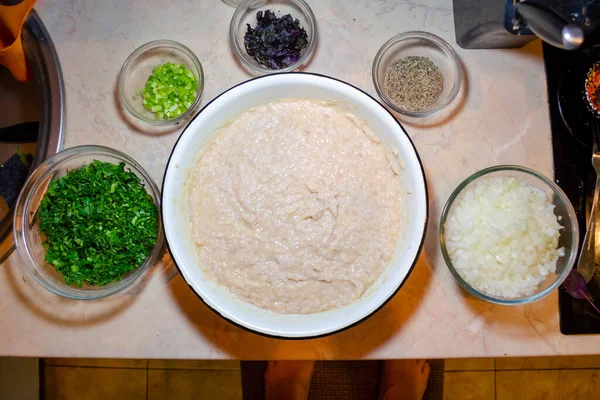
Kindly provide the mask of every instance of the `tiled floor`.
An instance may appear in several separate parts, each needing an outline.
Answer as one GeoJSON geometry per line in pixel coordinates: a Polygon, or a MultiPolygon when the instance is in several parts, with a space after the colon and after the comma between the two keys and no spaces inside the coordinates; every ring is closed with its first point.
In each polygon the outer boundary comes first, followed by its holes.
{"type": "MultiPolygon", "coordinates": [[[[45,399],[77,400],[114,399],[183,399],[241,399],[241,377],[239,363],[234,361],[117,360],[61,359],[45,359],[45,399]]],[[[444,400],[518,400],[598,399],[600,392],[600,356],[575,357],[476,359],[462,359],[446,360],[444,400]]]]}
{"type": "Polygon", "coordinates": [[[222,399],[242,399],[240,365],[238,361],[185,361],[163,360],[53,359],[44,359],[45,400],[61,400],[132,399],[167,400],[172,399],[183,400],[222,399]]]}
{"type": "Polygon", "coordinates": [[[0,399],[34,400],[38,398],[40,389],[39,384],[39,370],[40,360],[36,358],[12,358],[0,357],[0,399]]]}
{"type": "Polygon", "coordinates": [[[485,400],[489,399],[502,400],[555,400],[564,399],[591,400],[600,398],[600,356],[580,356],[574,357],[501,358],[493,359],[464,359],[446,360],[444,400],[485,400]]]}

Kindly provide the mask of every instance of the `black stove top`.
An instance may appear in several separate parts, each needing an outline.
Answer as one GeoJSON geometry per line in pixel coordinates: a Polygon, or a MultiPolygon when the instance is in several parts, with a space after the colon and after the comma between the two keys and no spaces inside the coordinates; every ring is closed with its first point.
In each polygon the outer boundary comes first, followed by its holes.
{"type": "MultiPolygon", "coordinates": [[[[585,234],[587,220],[596,180],[596,175],[591,163],[591,133],[584,121],[591,115],[580,100],[584,89],[575,89],[578,96],[566,102],[561,101],[559,106],[559,97],[567,95],[574,87],[571,83],[573,71],[582,68],[582,57],[593,52],[597,54],[597,60],[600,61],[600,46],[593,50],[582,49],[575,52],[561,50],[544,43],[544,58],[547,78],[549,109],[551,124],[555,179],[557,183],[565,192],[575,208],[579,223],[581,242],[585,234]]],[[[564,334],[587,334],[600,333],[600,316],[585,300],[576,300],[561,289],[559,295],[560,330],[564,334]]],[[[600,268],[597,268],[595,276],[589,284],[593,297],[600,299],[600,268]]],[[[596,30],[593,35],[586,38],[586,48],[592,47],[596,44],[600,44],[600,31],[596,30]]],[[[578,80],[577,86],[583,88],[586,73],[578,80]]]]}

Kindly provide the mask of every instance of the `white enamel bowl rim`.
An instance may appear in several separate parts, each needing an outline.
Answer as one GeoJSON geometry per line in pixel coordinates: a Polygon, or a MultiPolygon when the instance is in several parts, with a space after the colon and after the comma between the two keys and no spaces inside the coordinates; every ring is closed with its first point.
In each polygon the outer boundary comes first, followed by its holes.
{"type": "Polygon", "coordinates": [[[236,325],[255,333],[270,337],[304,339],[324,336],[345,330],[367,319],[387,303],[403,285],[414,268],[423,246],[428,221],[428,196],[424,170],[414,145],[402,126],[385,107],[367,93],[345,82],[319,74],[309,73],[289,72],[258,77],[237,85],[219,95],[205,106],[187,125],[174,147],[168,162],[163,182],[162,215],[168,247],[174,263],[189,286],[206,305],[223,318],[236,325]],[[239,300],[205,276],[197,264],[197,254],[190,231],[187,215],[187,192],[186,188],[192,168],[196,165],[197,157],[216,129],[246,109],[275,100],[290,97],[301,97],[337,101],[347,104],[378,133],[382,141],[392,143],[398,151],[404,166],[399,178],[407,182],[407,192],[403,199],[403,212],[410,213],[411,218],[404,220],[403,230],[394,257],[380,278],[361,298],[342,308],[320,313],[304,315],[286,315],[269,312],[239,300]]]}

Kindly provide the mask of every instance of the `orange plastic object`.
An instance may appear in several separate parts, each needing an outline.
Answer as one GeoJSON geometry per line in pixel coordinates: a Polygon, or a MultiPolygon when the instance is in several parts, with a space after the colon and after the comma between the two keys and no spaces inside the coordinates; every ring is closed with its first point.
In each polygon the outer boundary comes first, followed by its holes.
{"type": "Polygon", "coordinates": [[[21,33],[23,24],[37,0],[25,0],[21,3],[13,6],[0,6],[0,63],[8,68],[16,79],[23,82],[31,80],[32,76],[28,68],[21,39],[21,33]]]}

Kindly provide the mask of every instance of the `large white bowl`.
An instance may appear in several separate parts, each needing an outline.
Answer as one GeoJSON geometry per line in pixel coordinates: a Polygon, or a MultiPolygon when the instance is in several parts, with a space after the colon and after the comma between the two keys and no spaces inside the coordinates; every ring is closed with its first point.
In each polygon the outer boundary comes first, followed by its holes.
{"type": "Polygon", "coordinates": [[[368,94],[348,84],[325,76],[303,73],[286,73],[260,77],[240,84],[223,93],[207,105],[188,125],[180,137],[170,157],[163,184],[163,199],[162,203],[165,234],[173,260],[188,284],[208,306],[224,318],[247,329],[269,336],[291,338],[306,338],[327,335],[347,328],[369,317],[393,297],[407,278],[415,264],[422,246],[426,229],[428,210],[428,202],[424,171],[414,146],[403,128],[387,110],[368,94]],[[189,222],[187,197],[190,176],[204,147],[218,128],[249,108],[284,98],[305,98],[337,101],[348,107],[360,118],[369,124],[385,144],[397,150],[405,168],[400,175],[407,192],[402,198],[403,216],[403,229],[394,257],[380,278],[360,299],[340,309],[307,315],[283,315],[264,310],[240,300],[204,275],[200,265],[189,222]]]}

